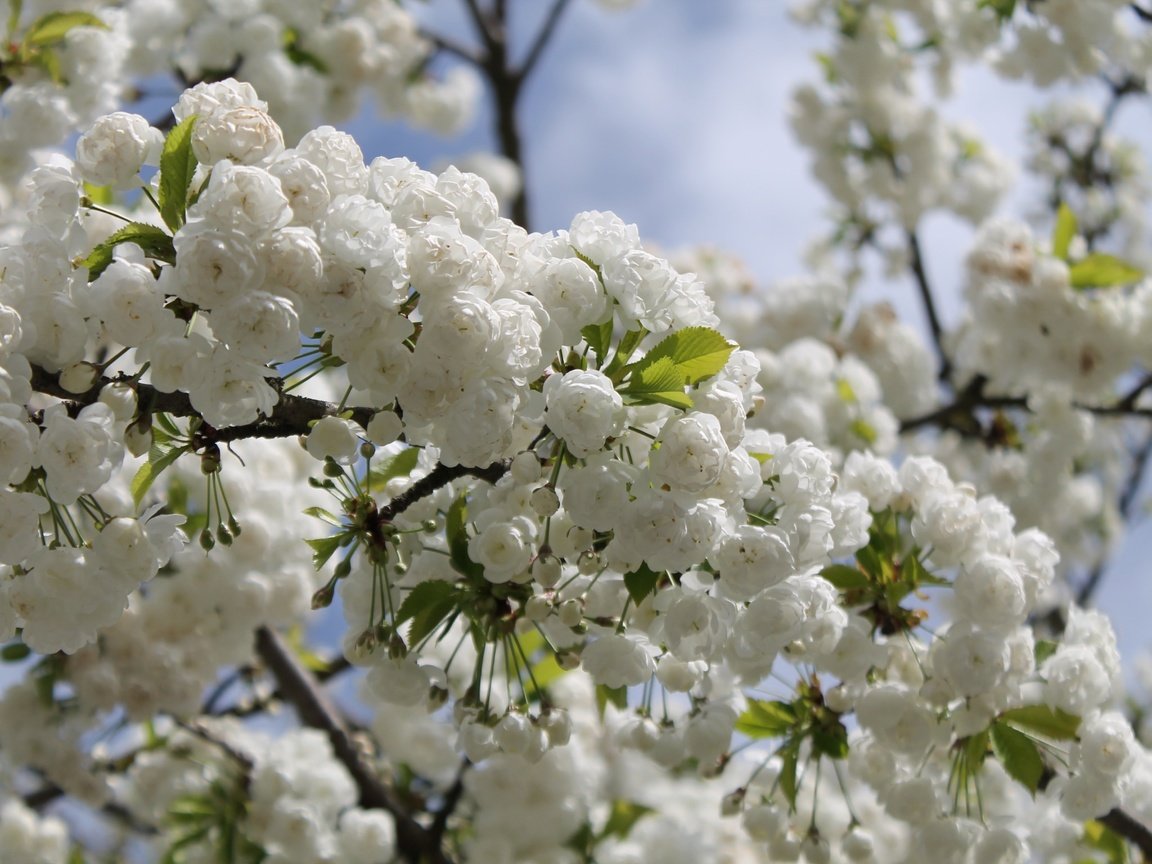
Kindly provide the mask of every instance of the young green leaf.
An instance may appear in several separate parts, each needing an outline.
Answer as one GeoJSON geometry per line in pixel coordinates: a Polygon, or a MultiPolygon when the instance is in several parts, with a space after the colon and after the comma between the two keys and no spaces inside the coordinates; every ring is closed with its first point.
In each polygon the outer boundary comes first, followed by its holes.
{"type": "Polygon", "coordinates": [[[1143,278],[1144,274],[1142,270],[1112,255],[1105,253],[1092,253],[1074,264],[1070,268],[1070,285],[1075,289],[1118,287],[1134,283],[1143,278]]]}
{"type": "Polygon", "coordinates": [[[782,765],[778,780],[781,789],[790,805],[790,810],[795,811],[798,788],[798,782],[797,773],[801,738],[791,738],[776,752],[782,758],[782,765]]]}
{"type": "Polygon", "coordinates": [[[616,349],[613,359],[602,371],[617,384],[622,379],[627,370],[627,363],[648,333],[645,328],[640,327],[635,330],[631,330],[625,333],[616,349]]]}
{"type": "Polygon", "coordinates": [[[768,701],[749,698],[746,710],[736,719],[735,730],[753,739],[780,737],[788,733],[796,724],[798,719],[794,708],[790,703],[779,701],[768,701]]]}
{"type": "Polygon", "coordinates": [[[609,320],[600,324],[589,325],[581,329],[581,334],[591,349],[596,354],[598,364],[604,365],[611,342],[613,330],[613,322],[611,318],[609,320]]]}
{"type": "Polygon", "coordinates": [[[318,519],[336,527],[343,527],[344,523],[340,517],[321,507],[317,506],[313,506],[305,509],[304,514],[318,519]]]}
{"type": "Polygon", "coordinates": [[[1051,241],[1052,247],[1052,255],[1056,258],[1067,261],[1070,245],[1077,232],[1078,226],[1076,216],[1067,204],[1062,202],[1058,211],[1051,241]]]}
{"type": "Polygon", "coordinates": [[[139,246],[148,257],[171,263],[175,262],[175,252],[171,237],[161,228],[145,223],[133,222],[116,231],[103,242],[97,245],[88,256],[77,263],[88,269],[88,282],[95,281],[112,262],[115,246],[124,243],[133,243],[139,246]]]}
{"type": "Polygon", "coordinates": [[[161,215],[166,225],[173,231],[177,231],[185,222],[189,190],[197,163],[191,147],[191,138],[196,119],[194,114],[179,122],[168,134],[163,147],[160,162],[158,201],[161,215]]]}
{"type": "Polygon", "coordinates": [[[342,535],[333,535],[325,537],[304,540],[313,549],[313,563],[316,570],[321,569],[341,545],[342,535]]]}
{"type": "Polygon", "coordinates": [[[408,476],[416,466],[419,454],[419,449],[415,447],[409,447],[394,455],[385,458],[372,466],[370,473],[370,483],[375,488],[381,488],[391,480],[396,478],[408,476]]]}
{"type": "Polygon", "coordinates": [[[633,404],[666,404],[676,408],[690,409],[693,404],[691,399],[684,391],[684,376],[670,358],[664,357],[641,369],[634,369],[628,383],[618,392],[633,404]]]}
{"type": "Polygon", "coordinates": [[[467,506],[466,493],[461,492],[450,507],[446,517],[446,530],[451,562],[455,570],[465,576],[475,578],[483,578],[483,567],[471,560],[468,550],[467,519],[467,506]]]}
{"type": "Polygon", "coordinates": [[[1124,838],[1102,823],[1096,820],[1090,820],[1085,823],[1084,828],[1083,843],[1104,853],[1108,864],[1129,864],[1128,845],[1124,838]]]}
{"type": "Polygon", "coordinates": [[[872,583],[868,575],[856,567],[840,564],[825,566],[820,575],[838,589],[844,591],[866,588],[872,583]]]}
{"type": "Polygon", "coordinates": [[[79,11],[69,12],[57,11],[41,16],[28,27],[24,37],[24,44],[28,46],[41,47],[62,42],[69,32],[77,27],[86,26],[109,29],[107,24],[94,14],[79,11]]]}
{"type": "Polygon", "coordinates": [[[15,36],[17,30],[19,26],[19,22],[22,12],[23,0],[10,0],[9,5],[9,11],[7,23],[7,39],[11,43],[16,41],[15,36]]]}
{"type": "Polygon", "coordinates": [[[849,754],[849,745],[847,728],[840,721],[818,724],[812,728],[812,746],[815,753],[837,760],[846,758],[849,754]]]}
{"type": "Polygon", "coordinates": [[[1059,709],[1051,708],[1045,705],[1034,705],[1004,711],[998,719],[1018,730],[1056,740],[1071,740],[1075,738],[1080,725],[1080,718],[1066,713],[1059,709]]]}
{"type": "Polygon", "coordinates": [[[458,606],[459,592],[455,585],[449,582],[438,580],[431,580],[418,584],[405,598],[396,614],[396,625],[412,620],[408,638],[409,644],[415,646],[432,633],[441,622],[458,606]]]}
{"type": "Polygon", "coordinates": [[[135,507],[138,509],[144,497],[159,475],[179,458],[186,450],[181,447],[176,447],[157,454],[155,459],[150,451],[149,459],[137,470],[130,484],[130,489],[135,507]]]}
{"type": "Polygon", "coordinates": [[[595,695],[599,716],[603,718],[606,707],[609,703],[621,710],[627,709],[627,687],[624,686],[613,688],[603,684],[598,684],[595,690],[595,695]]]}
{"type": "Polygon", "coordinates": [[[635,604],[640,604],[649,595],[654,592],[658,583],[664,572],[653,571],[643,562],[637,570],[625,574],[624,581],[629,594],[635,604]]]}
{"type": "Polygon", "coordinates": [[[328,66],[321,58],[301,47],[299,33],[295,28],[286,28],[282,41],[285,53],[289,60],[296,65],[311,68],[322,74],[327,74],[329,70],[328,66]]]}
{"type": "Polygon", "coordinates": [[[1002,24],[1008,21],[1012,18],[1016,4],[1016,0],[980,0],[976,5],[980,8],[987,8],[992,10],[997,15],[998,23],[1002,24]]]}
{"type": "Polygon", "coordinates": [[[643,359],[632,365],[631,369],[634,373],[665,358],[670,359],[683,379],[680,386],[696,384],[717,374],[727,362],[735,346],[717,331],[706,327],[689,327],[670,334],[660,341],[643,359]]]}
{"type": "Polygon", "coordinates": [[[1035,795],[1044,772],[1044,763],[1036,743],[1030,738],[1002,721],[997,721],[991,726],[990,735],[994,751],[1008,774],[1035,795]]]}
{"type": "Polygon", "coordinates": [[[654,811],[653,809],[638,803],[622,799],[618,799],[613,801],[607,822],[600,833],[601,838],[612,836],[623,838],[627,837],[635,824],[644,816],[654,811]]]}

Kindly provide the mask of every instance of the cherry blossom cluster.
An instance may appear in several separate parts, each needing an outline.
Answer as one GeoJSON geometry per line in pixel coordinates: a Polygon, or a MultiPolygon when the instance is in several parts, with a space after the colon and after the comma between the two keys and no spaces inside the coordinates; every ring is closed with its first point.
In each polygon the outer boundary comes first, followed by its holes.
{"type": "MultiPolygon", "coordinates": [[[[852,281],[825,259],[817,272],[756,293],[739,267],[715,252],[666,261],[614,213],[580,212],[564,230],[533,234],[504,217],[487,182],[453,167],[434,174],[403,158],[366,159],[351,135],[315,123],[310,103],[344,107],[369,80],[386,106],[441,124],[459,116],[468,86],[428,93],[408,79],[429,49],[398,4],[311,7],[265,1],[179,13],[153,2],[87,10],[30,54],[3,99],[45,106],[36,147],[78,125],[74,159],[45,155],[23,182],[24,220],[6,228],[0,260],[0,652],[5,660],[38,655],[0,698],[0,848],[63,864],[72,852],[63,824],[27,809],[20,792],[28,778],[151,830],[155,852],[174,861],[365,862],[438,855],[447,834],[464,860],[508,862],[760,860],[862,862],[1080,860],[1117,818],[1152,822],[1152,759],[1123,715],[1119,652],[1107,618],[1071,604],[1059,568],[1101,562],[1119,522],[1116,412],[1143,409],[1144,385],[1123,396],[1122,385],[1147,364],[1148,285],[1134,264],[1094,248],[1108,221],[1085,200],[1061,201],[1049,242],[1015,221],[986,220],[1005,181],[1003,162],[916,97],[917,53],[930,54],[942,91],[953,60],[999,50],[1007,72],[1019,52],[1040,81],[1097,70],[1104,51],[1130,46],[1117,3],[1092,3],[1093,29],[1064,3],[1038,4],[1011,30],[1002,4],[808,3],[804,15],[837,22],[824,85],[800,92],[794,119],[801,140],[846,142],[817,154],[816,171],[843,212],[840,241],[864,248],[899,235],[885,255],[926,281],[915,231],[926,212],[944,208],[983,223],[967,261],[964,320],[933,337],[947,364],[885,303],[853,305],[852,281]],[[173,55],[187,80],[242,75],[186,88],[165,131],[114,107],[116,74],[94,95],[51,72],[86,39],[119,40],[126,75],[173,55]],[[354,666],[363,731],[338,724],[301,669],[354,666]],[[325,665],[291,635],[335,603],[343,620],[342,658],[325,665]],[[258,715],[286,699],[310,728],[266,733],[215,714],[258,715]],[[1035,619],[1060,613],[1060,631],[1038,639],[1035,619]],[[287,84],[319,98],[284,106],[287,84]],[[900,434],[935,425],[944,431],[901,444],[900,434]],[[130,205],[97,191],[141,190],[130,205]],[[1049,43],[1070,47],[1059,69],[1049,43]]],[[[1137,169],[1117,174],[1117,201],[1131,201],[1143,177],[1137,169]]],[[[1074,122],[1048,118],[1037,129],[1069,130],[1074,122]]]]}
{"type": "Polygon", "coordinates": [[[84,128],[133,97],[134,81],[150,81],[153,88],[166,74],[188,83],[236,75],[257,86],[291,142],[323,119],[345,119],[356,111],[364,95],[372,95],[381,111],[444,133],[457,131],[471,116],[480,83],[462,66],[445,75],[431,75],[426,68],[434,48],[406,7],[391,0],[335,0],[302,4],[273,0],[238,3],[123,0],[105,3],[83,0],[65,4],[30,0],[16,6],[10,22],[3,59],[5,83],[0,100],[3,133],[0,138],[0,178],[13,185],[34,163],[34,149],[60,145],[71,131],[84,128]]]}

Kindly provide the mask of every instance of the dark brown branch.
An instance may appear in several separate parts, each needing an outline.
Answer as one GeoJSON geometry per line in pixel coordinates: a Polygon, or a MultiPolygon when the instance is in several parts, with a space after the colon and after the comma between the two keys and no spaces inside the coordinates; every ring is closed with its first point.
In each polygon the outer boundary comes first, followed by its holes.
{"type": "MultiPolygon", "coordinates": [[[[989,396],[983,392],[988,379],[977,375],[950,403],[923,415],[902,421],[900,428],[902,433],[929,426],[952,429],[963,434],[977,434],[982,430],[973,413],[979,408],[1010,408],[1027,409],[1027,399],[1021,396],[989,396]]],[[[1137,407],[1138,398],[1152,385],[1152,375],[1143,379],[1130,391],[1109,405],[1093,405],[1075,402],[1073,407],[1098,416],[1152,419],[1152,408],[1137,407]]]]}
{"type": "Polygon", "coordinates": [[[420,479],[378,511],[377,518],[380,524],[387,524],[418,501],[454,480],[469,476],[495,483],[507,470],[506,463],[494,463],[486,467],[446,466],[439,464],[427,475],[420,479]]]}
{"type": "Polygon", "coordinates": [[[467,771],[471,766],[471,762],[465,759],[461,766],[453,785],[449,788],[440,807],[437,811],[429,830],[438,843],[443,837],[446,830],[448,821],[458,806],[464,790],[464,777],[467,771]]]}
{"type": "Polygon", "coordinates": [[[909,265],[924,307],[935,347],[940,359],[940,366],[937,377],[941,380],[948,380],[952,371],[951,362],[945,350],[943,342],[943,329],[938,314],[935,301],[924,262],[918,234],[915,229],[907,229],[906,238],[910,255],[909,265]]]}
{"type": "MultiPolygon", "coordinates": [[[[283,694],[278,690],[261,696],[254,701],[243,701],[226,706],[220,704],[229,689],[243,679],[251,677],[254,670],[249,666],[242,666],[223,678],[206,697],[200,710],[201,715],[244,717],[261,713],[273,704],[284,700],[283,694]]],[[[312,674],[318,682],[324,683],[353,667],[344,655],[334,657],[323,669],[312,670],[312,674]]]]}
{"type": "Polygon", "coordinates": [[[1129,4],[1129,7],[1142,22],[1152,23],[1152,12],[1134,2],[1129,4]]]}
{"type": "MultiPolygon", "coordinates": [[[[1152,431],[1148,431],[1141,445],[1133,454],[1132,463],[1124,486],[1118,499],[1118,506],[1121,516],[1126,523],[1131,519],[1137,497],[1149,460],[1152,456],[1152,431]]],[[[1089,603],[1099,586],[1106,569],[1106,562],[1099,562],[1092,570],[1076,594],[1076,605],[1083,606],[1089,603]]]]}
{"type": "Polygon", "coordinates": [[[1152,861],[1152,831],[1119,808],[1115,808],[1096,820],[1117,834],[1131,842],[1139,848],[1145,861],[1152,861]]]}
{"type": "Polygon", "coordinates": [[[555,32],[562,14],[569,4],[569,0],[554,0],[553,4],[549,10],[546,18],[519,69],[518,74],[521,79],[527,79],[535,67],[555,32]]]}
{"type": "MultiPolygon", "coordinates": [[[[336,415],[338,406],[324,401],[286,393],[281,393],[271,416],[262,418],[252,423],[221,429],[209,429],[201,436],[219,444],[251,438],[281,438],[308,434],[311,423],[324,417],[336,415]]],[[[31,385],[35,391],[66,400],[75,414],[80,408],[98,401],[101,390],[107,385],[118,383],[129,386],[136,391],[139,405],[149,413],[164,413],[179,417],[199,417],[198,413],[191,404],[190,397],[184,392],[163,393],[148,384],[136,382],[129,375],[102,376],[85,392],[76,395],[60,386],[58,373],[50,373],[33,365],[31,385]]],[[[350,408],[352,419],[364,428],[375,412],[368,407],[350,408]]],[[[277,379],[274,386],[281,382],[277,379]]]]}
{"type": "Polygon", "coordinates": [[[422,31],[421,36],[433,44],[436,49],[452,55],[478,68],[482,68],[483,58],[473,49],[439,35],[422,31]]]}
{"type": "Polygon", "coordinates": [[[298,661],[290,648],[276,632],[265,626],[256,630],[256,646],[258,654],[274,676],[284,697],[295,709],[303,724],[327,733],[337,758],[351,774],[359,791],[359,805],[367,809],[382,809],[392,814],[396,824],[397,845],[403,857],[412,864],[452,864],[437,839],[413,818],[377,773],[365,760],[352,739],[349,728],[334,705],[315,679],[298,661]]]}
{"type": "Polygon", "coordinates": [[[464,0],[465,7],[468,11],[474,27],[484,43],[490,50],[494,41],[492,29],[492,23],[488,15],[480,6],[478,0],[464,0]]]}

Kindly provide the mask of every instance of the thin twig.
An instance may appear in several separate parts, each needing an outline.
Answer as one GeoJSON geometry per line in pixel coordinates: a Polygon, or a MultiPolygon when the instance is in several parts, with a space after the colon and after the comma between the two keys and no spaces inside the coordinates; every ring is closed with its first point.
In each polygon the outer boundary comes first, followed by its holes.
{"type": "Polygon", "coordinates": [[[938,314],[934,297],[925,267],[918,234],[915,229],[907,229],[906,236],[910,257],[909,265],[920,295],[925,311],[934,343],[940,359],[939,380],[948,380],[952,372],[951,362],[945,350],[943,342],[943,329],[938,314]]]}
{"type": "Polygon", "coordinates": [[[453,784],[446,793],[441,807],[437,810],[429,831],[438,844],[442,839],[447,827],[448,820],[455,811],[463,794],[464,788],[464,777],[472,763],[465,758],[453,784]]]}
{"type": "Polygon", "coordinates": [[[256,645],[258,653],[278,682],[279,688],[305,725],[326,732],[336,757],[350,773],[359,791],[359,805],[366,809],[383,809],[391,813],[395,821],[397,845],[404,858],[413,864],[452,864],[450,859],[428,829],[419,824],[365,759],[352,739],[350,730],[335,706],[316,680],[300,663],[279,634],[267,627],[260,627],[256,632],[256,645]]]}
{"type": "Polygon", "coordinates": [[[421,36],[430,42],[439,50],[457,57],[478,68],[483,68],[483,57],[473,49],[437,34],[421,31],[421,36]]]}
{"type": "MultiPolygon", "coordinates": [[[[111,384],[125,384],[136,392],[139,406],[148,406],[149,413],[164,413],[180,417],[200,417],[199,413],[191,404],[189,394],[179,391],[164,393],[123,373],[113,376],[102,376],[86,391],[79,394],[72,393],[60,386],[59,373],[50,373],[37,366],[32,366],[32,390],[64,399],[73,414],[98,400],[102,389],[111,384]]],[[[308,434],[314,421],[339,413],[335,404],[288,393],[281,393],[271,416],[263,417],[252,423],[220,429],[202,429],[202,436],[220,444],[251,438],[281,438],[308,434]]],[[[353,421],[365,427],[375,412],[370,407],[349,408],[353,421]]],[[[276,379],[271,384],[277,385],[280,380],[276,379]]]]}
{"type": "Polygon", "coordinates": [[[554,34],[562,14],[569,4],[569,0],[554,0],[545,20],[539,31],[518,71],[519,78],[525,79],[529,76],[539,60],[544,50],[554,34]]]}
{"type": "MultiPolygon", "coordinates": [[[[1129,473],[1118,500],[1118,509],[1125,523],[1131,519],[1133,510],[1149,459],[1152,458],[1152,431],[1150,429],[1141,445],[1134,453],[1129,473]]],[[[1100,561],[1092,570],[1076,594],[1076,604],[1083,607],[1090,601],[1100,584],[1106,569],[1106,562],[1100,561]]]]}

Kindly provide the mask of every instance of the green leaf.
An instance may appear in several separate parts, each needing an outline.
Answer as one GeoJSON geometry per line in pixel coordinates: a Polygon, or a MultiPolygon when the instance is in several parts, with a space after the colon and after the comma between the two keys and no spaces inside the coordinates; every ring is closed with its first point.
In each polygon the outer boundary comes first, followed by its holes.
{"type": "Polygon", "coordinates": [[[1124,838],[1097,820],[1088,820],[1084,826],[1083,841],[1088,845],[1104,853],[1109,864],[1128,864],[1129,859],[1127,844],[1124,838]]]}
{"type": "Polygon", "coordinates": [[[69,32],[76,27],[84,26],[97,27],[101,29],[110,29],[98,16],[89,13],[76,11],[77,12],[51,12],[39,18],[31,24],[25,33],[23,44],[38,47],[42,47],[63,41],[69,32]]]}
{"type": "Polygon", "coordinates": [[[9,42],[14,42],[16,32],[19,26],[19,20],[22,14],[23,0],[9,0],[9,13],[7,23],[7,38],[9,42]]]}
{"type": "Polygon", "coordinates": [[[305,542],[313,549],[313,563],[316,570],[321,569],[341,545],[343,535],[338,534],[320,538],[306,539],[305,542]]]}
{"type": "Polygon", "coordinates": [[[1058,643],[1048,640],[1037,640],[1034,647],[1035,663],[1037,667],[1042,664],[1055,653],[1058,647],[1058,643]]]}
{"type": "Polygon", "coordinates": [[[624,574],[624,581],[629,594],[635,604],[640,604],[649,595],[655,592],[658,583],[661,577],[665,575],[664,571],[654,571],[643,562],[638,570],[624,574]]]}
{"type": "Polygon", "coordinates": [[[857,551],[855,557],[862,570],[869,576],[872,581],[878,581],[882,580],[884,572],[884,565],[879,553],[871,544],[857,551]]]}
{"type": "Polygon", "coordinates": [[[736,720],[735,729],[750,738],[757,739],[780,737],[792,730],[798,719],[794,708],[790,703],[781,701],[768,701],[749,698],[747,708],[736,720]]]}
{"type": "Polygon", "coordinates": [[[599,365],[603,365],[606,361],[613,331],[613,322],[610,317],[606,322],[586,326],[581,330],[581,334],[591,349],[596,354],[599,365]]]}
{"type": "Polygon", "coordinates": [[[549,652],[531,667],[530,680],[541,689],[545,689],[569,671],[563,668],[559,663],[554,653],[549,652]]]}
{"type": "Polygon", "coordinates": [[[133,498],[134,505],[138,509],[145,495],[162,472],[186,452],[184,447],[175,447],[163,452],[150,453],[149,458],[138,470],[131,481],[130,488],[133,498]]]}
{"type": "Polygon", "coordinates": [[[909,584],[918,587],[926,585],[939,586],[952,584],[948,579],[938,576],[926,569],[915,554],[910,554],[901,561],[901,572],[903,580],[909,584]]]}
{"type": "Polygon", "coordinates": [[[978,8],[987,8],[994,11],[998,19],[998,23],[1002,24],[1008,21],[1012,18],[1016,4],[1016,0],[980,0],[977,4],[978,8]]]}
{"type": "Polygon", "coordinates": [[[1062,201],[1058,210],[1051,240],[1052,255],[1057,258],[1066,261],[1071,243],[1076,235],[1078,227],[1076,216],[1067,204],[1062,201]]]}
{"type": "Polygon", "coordinates": [[[789,803],[791,811],[795,812],[798,787],[797,771],[801,738],[792,738],[776,752],[782,758],[782,765],[778,780],[781,789],[789,803]]]}
{"type": "Polygon", "coordinates": [[[674,362],[670,358],[662,357],[652,364],[633,371],[628,383],[619,392],[633,404],[666,404],[676,408],[690,409],[693,404],[691,399],[684,391],[684,377],[674,362]]]}
{"type": "Polygon", "coordinates": [[[325,509],[318,506],[314,506],[304,509],[304,514],[318,519],[336,527],[343,527],[344,524],[341,518],[325,509]]]}
{"type": "Polygon", "coordinates": [[[823,723],[812,728],[812,744],[814,752],[836,760],[847,758],[849,751],[848,733],[846,728],[841,722],[837,721],[833,723],[823,723]]]}
{"type": "Polygon", "coordinates": [[[446,519],[446,533],[452,566],[462,575],[472,578],[483,578],[483,567],[471,560],[468,550],[467,519],[467,507],[466,492],[461,492],[450,507],[446,519]]]}
{"type": "Polygon", "coordinates": [[[693,385],[713,376],[722,370],[736,346],[718,332],[710,328],[697,326],[685,328],[670,334],[660,341],[646,356],[631,367],[634,373],[665,358],[671,360],[683,378],[682,385],[693,385]]]}
{"type": "Polygon", "coordinates": [[[603,370],[606,375],[612,379],[614,383],[619,383],[625,373],[627,363],[649,331],[640,326],[638,329],[629,331],[622,337],[611,362],[603,370]]]}
{"type": "Polygon", "coordinates": [[[838,589],[844,591],[867,588],[872,584],[867,574],[855,567],[841,564],[834,564],[826,567],[821,571],[820,575],[838,589]]]}
{"type": "Polygon", "coordinates": [[[598,712],[601,718],[603,718],[606,707],[609,703],[624,711],[627,707],[627,687],[623,686],[615,688],[600,684],[596,686],[595,693],[598,712]]]}
{"type": "Polygon", "coordinates": [[[299,46],[299,32],[293,28],[287,28],[284,33],[283,40],[284,50],[290,61],[296,65],[308,67],[322,74],[328,74],[329,68],[323,60],[314,54],[299,46]]]}
{"type": "Polygon", "coordinates": [[[613,801],[610,813],[607,821],[599,836],[601,839],[611,836],[626,838],[636,823],[647,814],[654,812],[652,808],[628,800],[618,799],[613,801]]]}
{"type": "Polygon", "coordinates": [[[1027,788],[1034,797],[1044,772],[1044,763],[1036,743],[1032,739],[1003,722],[998,720],[991,726],[990,735],[993,748],[1008,775],[1027,788]]]}
{"type": "Polygon", "coordinates": [[[61,85],[67,84],[59,54],[54,48],[46,47],[34,53],[34,60],[47,74],[54,84],[61,85]]]}
{"type": "Polygon", "coordinates": [[[410,591],[397,611],[395,623],[398,625],[408,620],[412,621],[408,637],[409,644],[415,646],[433,632],[436,628],[458,605],[460,594],[456,586],[452,583],[440,580],[430,580],[419,584],[410,591]]]}
{"type": "Polygon", "coordinates": [[[189,190],[197,163],[191,147],[191,136],[197,117],[193,114],[177,124],[167,135],[163,148],[160,161],[159,188],[158,201],[161,215],[165,223],[172,231],[176,231],[184,224],[189,190]]]}
{"type": "Polygon", "coordinates": [[[369,473],[370,481],[373,487],[382,487],[394,479],[408,476],[417,465],[419,454],[419,448],[409,447],[399,452],[386,458],[373,465],[369,473]]]}
{"type": "Polygon", "coordinates": [[[133,222],[116,231],[103,242],[97,245],[87,257],[78,262],[80,266],[88,268],[88,282],[95,280],[113,262],[113,253],[116,246],[123,243],[133,243],[139,246],[149,257],[169,263],[175,263],[175,252],[171,237],[161,228],[145,223],[133,222]]]}
{"type": "Polygon", "coordinates": [[[1070,268],[1070,286],[1076,289],[1117,287],[1131,284],[1143,278],[1144,274],[1142,270],[1112,255],[1105,253],[1092,253],[1074,264],[1070,268]]]}
{"type": "Polygon", "coordinates": [[[157,428],[160,429],[172,437],[178,437],[183,434],[179,428],[167,413],[157,412],[152,415],[153,427],[154,435],[157,428]]]}
{"type": "Polygon", "coordinates": [[[878,438],[878,434],[875,428],[869,423],[861,418],[857,418],[850,423],[850,432],[867,445],[871,445],[875,443],[878,438]]]}
{"type": "Polygon", "coordinates": [[[1057,709],[1050,708],[1045,705],[1034,705],[1004,711],[998,719],[1018,730],[1057,740],[1071,740],[1075,738],[1080,725],[1080,718],[1057,709]]]}

